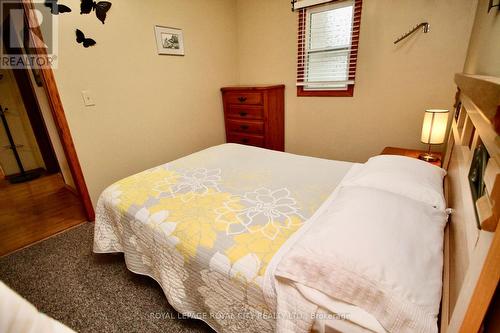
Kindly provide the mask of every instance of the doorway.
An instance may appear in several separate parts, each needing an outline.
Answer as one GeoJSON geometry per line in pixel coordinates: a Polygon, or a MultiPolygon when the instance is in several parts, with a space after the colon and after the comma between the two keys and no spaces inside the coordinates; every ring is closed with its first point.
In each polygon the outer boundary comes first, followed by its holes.
{"type": "Polygon", "coordinates": [[[44,122],[43,117],[34,94],[31,91],[30,80],[27,70],[20,70],[0,69],[0,94],[1,98],[0,105],[0,148],[0,167],[10,182],[21,182],[31,177],[36,178],[40,175],[42,170],[49,174],[59,173],[60,168],[44,122]]]}
{"type": "Polygon", "coordinates": [[[0,256],[4,255],[46,238],[67,229],[85,222],[87,219],[70,172],[63,172],[69,168],[55,128],[43,88],[38,87],[33,73],[25,69],[0,69],[0,236],[0,256]]]}
{"type": "MultiPolygon", "coordinates": [[[[14,69],[10,72],[3,73],[9,89],[19,96],[22,102],[16,103],[0,94],[0,103],[5,121],[0,116],[0,130],[5,132],[4,140],[7,150],[0,160],[4,159],[5,170],[0,171],[0,256],[14,249],[25,246],[85,221],[94,221],[94,210],[65,115],[52,68],[43,66],[37,69],[14,69]],[[12,103],[15,107],[9,107],[4,103],[12,103]]],[[[34,56],[40,59],[47,59],[48,55],[34,6],[31,0],[15,0],[7,3],[9,10],[2,11],[0,44],[5,54],[34,56]],[[9,14],[15,10],[17,20],[12,24],[9,14]],[[19,16],[20,10],[25,15],[19,16]]]]}

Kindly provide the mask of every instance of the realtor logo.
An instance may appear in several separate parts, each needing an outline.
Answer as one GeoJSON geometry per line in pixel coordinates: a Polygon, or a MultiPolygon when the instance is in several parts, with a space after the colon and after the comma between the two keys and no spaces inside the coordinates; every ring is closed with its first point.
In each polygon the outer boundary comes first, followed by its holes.
{"type": "Polygon", "coordinates": [[[1,24],[0,29],[1,35],[0,44],[0,68],[23,69],[57,68],[58,36],[58,19],[57,15],[52,15],[51,11],[57,13],[57,1],[50,2],[43,0],[31,0],[32,7],[28,1],[23,5],[22,0],[0,0],[0,14],[1,24]],[[30,8],[25,11],[25,6],[30,8]],[[56,6],[51,9],[50,6],[56,6]]]}

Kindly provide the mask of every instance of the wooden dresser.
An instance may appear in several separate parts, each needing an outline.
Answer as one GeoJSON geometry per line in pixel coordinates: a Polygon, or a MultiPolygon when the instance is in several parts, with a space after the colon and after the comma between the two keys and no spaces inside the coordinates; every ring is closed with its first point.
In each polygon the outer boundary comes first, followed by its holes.
{"type": "Polygon", "coordinates": [[[236,143],[255,146],[284,152],[284,85],[275,85],[273,86],[257,86],[235,87],[226,87],[221,89],[222,93],[225,119],[226,139],[228,143],[236,143]]]}

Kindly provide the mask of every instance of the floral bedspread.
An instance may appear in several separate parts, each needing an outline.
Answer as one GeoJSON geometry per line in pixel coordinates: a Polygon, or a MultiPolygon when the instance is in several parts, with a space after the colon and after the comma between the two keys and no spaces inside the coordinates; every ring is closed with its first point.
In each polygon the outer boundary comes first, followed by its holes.
{"type": "Polygon", "coordinates": [[[124,252],[127,266],[133,272],[151,276],[161,285],[170,304],[183,315],[203,320],[219,332],[273,332],[276,320],[272,309],[266,304],[262,290],[263,277],[270,260],[284,242],[312,215],[335,188],[350,167],[350,163],[311,158],[233,144],[225,144],[202,151],[118,181],[103,192],[97,204],[94,243],[94,253],[124,252]]]}

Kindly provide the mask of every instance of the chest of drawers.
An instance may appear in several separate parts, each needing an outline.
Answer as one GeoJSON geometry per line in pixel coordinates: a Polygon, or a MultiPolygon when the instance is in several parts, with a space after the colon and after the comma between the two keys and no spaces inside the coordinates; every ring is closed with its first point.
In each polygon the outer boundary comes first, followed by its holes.
{"type": "Polygon", "coordinates": [[[284,85],[275,85],[273,86],[265,86],[225,87],[221,89],[222,93],[226,134],[226,139],[228,143],[236,143],[250,145],[284,152],[284,85]]]}

